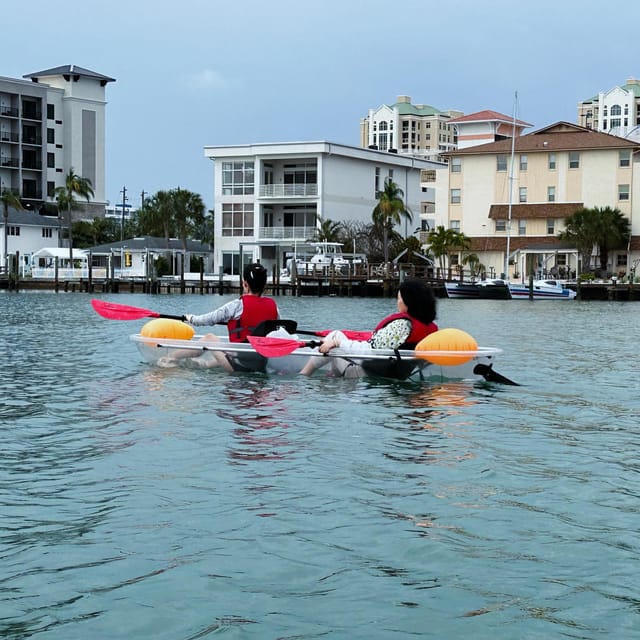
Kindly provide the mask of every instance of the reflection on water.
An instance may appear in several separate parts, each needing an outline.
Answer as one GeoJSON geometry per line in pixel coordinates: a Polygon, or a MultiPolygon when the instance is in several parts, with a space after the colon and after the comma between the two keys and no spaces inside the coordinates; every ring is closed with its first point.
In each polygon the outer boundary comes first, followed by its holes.
{"type": "MultiPolygon", "coordinates": [[[[640,487],[638,468],[640,389],[635,374],[637,313],[632,303],[555,306],[490,304],[443,300],[438,310],[442,325],[465,327],[482,344],[504,348],[499,370],[525,384],[514,389],[468,382],[428,385],[374,381],[225,374],[219,370],[159,369],[143,364],[127,336],[140,326],[96,318],[85,295],[0,295],[5,321],[0,327],[0,346],[4,360],[0,409],[0,638],[66,640],[79,638],[196,639],[223,632],[233,637],[388,638],[422,637],[469,638],[636,637],[640,629],[640,594],[635,573],[640,548],[637,541],[640,487]],[[549,350],[549,326],[573,328],[549,350]],[[619,329],[613,337],[592,328],[610,325],[613,317],[619,329]],[[494,326],[503,327],[497,344],[494,326]]],[[[281,310],[309,329],[334,327],[338,311],[359,330],[388,311],[389,300],[279,299],[281,310]]],[[[170,313],[205,311],[213,305],[211,296],[132,297],[125,302],[170,313]]]]}

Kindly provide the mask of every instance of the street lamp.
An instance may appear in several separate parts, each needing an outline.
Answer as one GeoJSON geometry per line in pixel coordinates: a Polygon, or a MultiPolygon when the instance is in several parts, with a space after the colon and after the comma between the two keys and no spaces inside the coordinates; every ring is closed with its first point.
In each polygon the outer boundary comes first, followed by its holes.
{"type": "Polygon", "coordinates": [[[124,235],[125,215],[125,211],[127,198],[126,194],[127,190],[126,186],[124,186],[120,193],[122,194],[122,198],[121,225],[121,242],[124,241],[124,235]]]}

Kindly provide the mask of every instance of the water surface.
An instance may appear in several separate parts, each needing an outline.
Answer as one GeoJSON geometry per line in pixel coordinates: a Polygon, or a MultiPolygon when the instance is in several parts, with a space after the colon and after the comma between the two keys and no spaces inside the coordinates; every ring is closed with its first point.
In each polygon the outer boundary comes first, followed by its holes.
{"type": "MultiPolygon", "coordinates": [[[[143,363],[128,337],[144,323],[108,321],[93,313],[87,294],[0,293],[2,377],[0,404],[0,638],[54,640],[117,638],[192,640],[222,635],[231,638],[631,638],[640,637],[640,591],[637,578],[640,481],[637,303],[440,300],[438,323],[468,330],[483,345],[504,348],[495,368],[524,386],[510,388],[463,381],[428,386],[412,383],[267,376],[182,369],[156,369],[143,363]]],[[[370,328],[395,305],[392,299],[282,298],[278,300],[283,315],[297,319],[301,329],[370,328]]],[[[203,312],[231,298],[227,296],[150,296],[123,295],[104,298],[167,313],[203,312]]]]}

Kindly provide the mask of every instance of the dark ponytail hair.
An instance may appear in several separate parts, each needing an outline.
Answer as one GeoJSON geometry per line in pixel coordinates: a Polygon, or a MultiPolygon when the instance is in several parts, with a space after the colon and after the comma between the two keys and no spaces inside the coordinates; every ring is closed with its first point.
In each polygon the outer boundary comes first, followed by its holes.
{"type": "Polygon", "coordinates": [[[259,263],[254,263],[252,264],[246,265],[243,271],[243,278],[247,283],[251,292],[258,295],[262,293],[266,285],[267,279],[267,269],[259,263]]]}
{"type": "Polygon", "coordinates": [[[409,314],[424,324],[428,324],[434,321],[436,317],[436,300],[432,289],[425,281],[415,278],[409,278],[402,282],[399,289],[402,298],[408,309],[409,314]]]}

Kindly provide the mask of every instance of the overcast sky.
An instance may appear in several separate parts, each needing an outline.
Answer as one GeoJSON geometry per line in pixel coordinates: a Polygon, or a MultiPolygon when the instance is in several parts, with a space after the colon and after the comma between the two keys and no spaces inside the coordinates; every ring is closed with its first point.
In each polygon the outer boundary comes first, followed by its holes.
{"type": "Polygon", "coordinates": [[[121,201],[120,189],[126,185],[132,204],[139,206],[141,194],[180,186],[201,194],[208,208],[213,207],[213,163],[203,157],[205,145],[324,140],[358,146],[359,122],[371,108],[394,103],[398,95],[409,95],[414,103],[471,113],[489,108],[512,116],[517,91],[517,116],[533,125],[526,133],[561,120],[576,122],[577,103],[640,75],[640,3],[630,0],[609,5],[591,0],[403,0],[399,2],[376,0],[180,0],[112,0],[102,3],[86,2],[63,8],[46,0],[12,3],[3,20],[0,75],[19,78],[26,74],[71,63],[117,79],[107,86],[106,196],[112,203],[121,201]]]}

